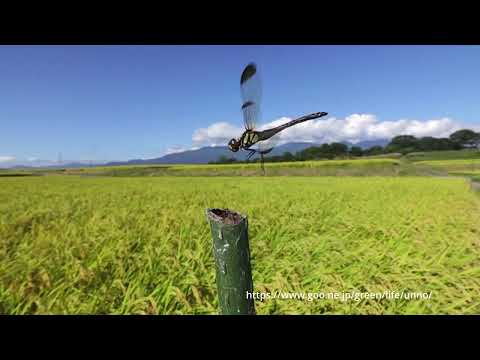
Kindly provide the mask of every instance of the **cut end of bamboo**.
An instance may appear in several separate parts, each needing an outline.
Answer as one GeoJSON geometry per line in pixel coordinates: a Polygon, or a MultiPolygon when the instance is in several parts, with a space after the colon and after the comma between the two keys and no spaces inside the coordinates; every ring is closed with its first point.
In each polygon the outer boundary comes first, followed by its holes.
{"type": "Polygon", "coordinates": [[[227,209],[213,208],[211,209],[207,209],[206,213],[208,218],[216,222],[226,225],[239,225],[242,221],[246,219],[246,216],[234,211],[227,209]]]}

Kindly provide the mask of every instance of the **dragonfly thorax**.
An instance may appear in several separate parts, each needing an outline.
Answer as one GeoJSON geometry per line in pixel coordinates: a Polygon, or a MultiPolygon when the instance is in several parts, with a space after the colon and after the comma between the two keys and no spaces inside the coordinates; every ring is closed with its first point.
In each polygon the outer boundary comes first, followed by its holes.
{"type": "Polygon", "coordinates": [[[234,138],[231,139],[228,144],[229,150],[233,152],[237,152],[240,148],[248,150],[249,148],[259,141],[259,137],[257,132],[252,130],[246,130],[238,140],[234,138]]]}
{"type": "Polygon", "coordinates": [[[245,131],[240,140],[242,148],[247,149],[251,147],[253,145],[258,142],[258,135],[256,131],[248,130],[246,131],[245,131]]]}

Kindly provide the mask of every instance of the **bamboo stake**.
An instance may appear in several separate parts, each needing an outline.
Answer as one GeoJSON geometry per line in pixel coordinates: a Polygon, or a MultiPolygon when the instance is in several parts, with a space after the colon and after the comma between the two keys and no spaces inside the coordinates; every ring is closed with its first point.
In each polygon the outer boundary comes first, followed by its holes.
{"type": "Polygon", "coordinates": [[[222,315],[255,315],[253,295],[253,287],[248,236],[248,221],[247,217],[236,212],[225,209],[207,209],[206,213],[211,229],[216,267],[216,278],[220,310],[222,315]]]}

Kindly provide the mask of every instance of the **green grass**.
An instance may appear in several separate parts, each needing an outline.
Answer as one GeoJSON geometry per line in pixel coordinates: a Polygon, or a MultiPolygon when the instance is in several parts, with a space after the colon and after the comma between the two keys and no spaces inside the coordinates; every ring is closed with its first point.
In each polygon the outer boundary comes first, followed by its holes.
{"type": "Polygon", "coordinates": [[[466,177],[474,181],[480,181],[480,159],[455,159],[451,160],[436,160],[415,162],[415,166],[422,168],[424,167],[441,171],[452,176],[461,176],[466,177]]]}
{"type": "Polygon", "coordinates": [[[462,179],[440,179],[417,177],[237,177],[144,177],[132,178],[57,176],[0,178],[0,314],[216,314],[217,310],[215,275],[210,232],[204,213],[206,207],[229,207],[248,215],[255,291],[341,292],[346,291],[432,291],[432,300],[363,300],[359,302],[279,300],[256,301],[258,314],[450,314],[479,313],[480,273],[480,198],[469,191],[467,182],[462,179]]]}
{"type": "Polygon", "coordinates": [[[0,177],[15,177],[28,176],[39,175],[33,171],[22,169],[8,169],[0,168],[0,177]]]}
{"type": "MultiPolygon", "coordinates": [[[[183,171],[198,170],[202,170],[213,171],[227,169],[258,169],[260,164],[251,162],[253,163],[212,164],[165,164],[133,165],[111,166],[102,166],[86,168],[76,168],[66,169],[67,174],[72,174],[79,175],[83,173],[102,173],[106,172],[111,173],[117,171],[135,171],[156,169],[157,170],[183,171]]],[[[381,166],[398,165],[400,160],[387,158],[381,158],[379,159],[363,159],[341,160],[325,160],[266,163],[266,168],[305,168],[328,167],[350,167],[381,166]]]]}
{"type": "Polygon", "coordinates": [[[480,159],[457,159],[453,160],[440,160],[424,161],[416,162],[415,165],[420,166],[424,166],[449,172],[470,171],[475,171],[480,170],[480,159]]]}
{"type": "MultiPolygon", "coordinates": [[[[420,152],[408,154],[404,156],[395,153],[344,160],[324,160],[271,163],[266,163],[267,175],[272,176],[413,176],[447,175],[450,170],[464,170],[467,164],[472,171],[472,166],[480,168],[480,150],[462,150],[456,151],[420,152]],[[452,169],[443,161],[458,160],[464,161],[452,169]]],[[[66,175],[126,177],[151,176],[252,176],[261,175],[259,163],[235,163],[231,164],[147,164],[108,166],[100,166],[80,168],[54,169],[33,169],[29,170],[32,174],[41,175],[66,175]]]]}
{"type": "Polygon", "coordinates": [[[0,172],[0,177],[17,177],[30,176],[34,176],[38,175],[34,173],[21,172],[17,172],[12,171],[8,172],[0,172]]]}
{"type": "Polygon", "coordinates": [[[470,171],[465,170],[463,171],[452,171],[451,170],[450,175],[457,176],[462,176],[467,177],[474,181],[480,182],[480,170],[470,171]]]}
{"type": "MultiPolygon", "coordinates": [[[[364,175],[385,173],[390,175],[397,172],[400,164],[399,160],[393,159],[355,159],[351,160],[327,160],[265,163],[266,174],[272,176],[287,175],[291,176],[310,175],[322,175],[326,176],[341,175],[364,175]]],[[[260,163],[241,163],[239,164],[220,164],[178,165],[170,167],[165,174],[171,175],[184,176],[202,176],[215,175],[219,176],[252,175],[261,175],[260,163]]]]}
{"type": "MultiPolygon", "coordinates": [[[[328,167],[332,166],[337,167],[362,166],[367,166],[398,165],[399,161],[395,159],[355,159],[351,160],[327,160],[305,161],[282,162],[274,163],[266,163],[266,167],[273,168],[279,167],[286,168],[301,168],[324,167],[328,167]]],[[[230,168],[235,169],[258,168],[259,164],[257,163],[242,163],[238,164],[223,164],[217,165],[211,164],[207,165],[203,164],[195,165],[179,165],[173,166],[173,169],[181,170],[196,169],[215,169],[230,168]]]]}
{"type": "Polygon", "coordinates": [[[447,151],[438,151],[422,152],[418,152],[410,153],[404,156],[404,158],[414,162],[417,161],[443,160],[466,159],[480,159],[480,151],[473,149],[465,149],[467,150],[447,151]]]}
{"type": "MultiPolygon", "coordinates": [[[[272,163],[266,163],[265,165],[268,176],[385,176],[408,175],[431,175],[432,170],[413,166],[412,164],[400,159],[376,158],[374,159],[327,160],[272,163]]],[[[81,168],[52,171],[46,173],[38,172],[46,175],[60,175],[103,176],[127,177],[150,176],[257,176],[262,174],[259,163],[236,163],[232,164],[198,164],[166,165],[145,165],[81,168]]]]}
{"type": "Polygon", "coordinates": [[[404,156],[400,153],[388,153],[384,154],[376,155],[362,156],[362,159],[370,159],[387,158],[398,159],[403,157],[404,156]]]}

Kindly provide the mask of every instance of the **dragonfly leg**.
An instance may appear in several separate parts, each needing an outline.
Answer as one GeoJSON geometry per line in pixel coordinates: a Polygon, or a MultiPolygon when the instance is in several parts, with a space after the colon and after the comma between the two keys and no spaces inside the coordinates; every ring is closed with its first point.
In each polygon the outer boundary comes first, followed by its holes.
{"type": "Polygon", "coordinates": [[[261,157],[261,166],[264,177],[265,175],[264,160],[264,154],[262,153],[260,153],[261,157]]]}
{"type": "Polygon", "coordinates": [[[256,151],[254,150],[250,150],[249,156],[248,154],[246,161],[247,160],[248,160],[254,155],[256,151]]]}

